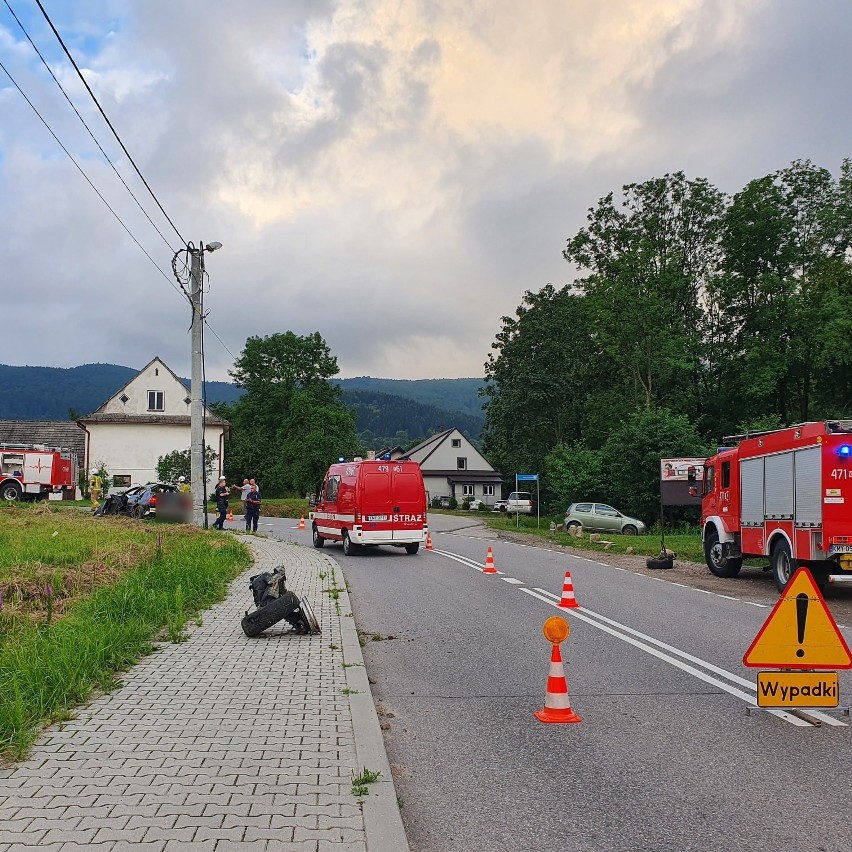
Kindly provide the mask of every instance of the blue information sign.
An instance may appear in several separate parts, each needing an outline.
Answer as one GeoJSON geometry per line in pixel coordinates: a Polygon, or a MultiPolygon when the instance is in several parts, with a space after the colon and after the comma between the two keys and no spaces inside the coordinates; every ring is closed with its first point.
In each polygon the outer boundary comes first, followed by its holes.
{"type": "Polygon", "coordinates": [[[516,474],[516,481],[538,481],[538,474],[516,474]]]}

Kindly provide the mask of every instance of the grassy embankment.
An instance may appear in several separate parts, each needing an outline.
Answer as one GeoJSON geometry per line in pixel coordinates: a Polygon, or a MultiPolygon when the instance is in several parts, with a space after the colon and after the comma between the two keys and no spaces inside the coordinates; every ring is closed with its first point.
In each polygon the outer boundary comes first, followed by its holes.
{"type": "Polygon", "coordinates": [[[73,717],[73,707],[82,703],[96,690],[109,691],[120,683],[117,675],[153,649],[153,639],[182,640],[185,623],[225,596],[228,583],[252,562],[248,550],[233,537],[180,525],[145,523],[124,518],[94,517],[78,508],[56,507],[44,503],[0,506],[0,759],[22,759],[43,726],[73,717]]]}
{"type": "MultiPolygon", "coordinates": [[[[601,533],[599,538],[612,544],[608,545],[590,539],[588,532],[578,539],[562,531],[550,532],[550,523],[562,523],[562,518],[542,517],[537,521],[536,517],[521,516],[516,524],[516,516],[508,516],[504,513],[455,511],[429,509],[430,512],[480,518],[490,527],[499,531],[525,533],[574,549],[591,552],[626,553],[628,548],[632,548],[635,554],[643,556],[657,556],[661,548],[660,528],[652,528],[647,535],[631,536],[601,533]]],[[[700,563],[704,562],[700,533],[697,529],[693,530],[680,530],[665,531],[665,543],[667,548],[675,552],[680,559],[700,563]]]]}

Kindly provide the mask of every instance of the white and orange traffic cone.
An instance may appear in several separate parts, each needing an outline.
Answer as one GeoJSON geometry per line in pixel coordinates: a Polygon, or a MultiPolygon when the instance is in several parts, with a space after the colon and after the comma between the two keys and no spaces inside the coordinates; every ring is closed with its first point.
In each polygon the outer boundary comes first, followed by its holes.
{"type": "Polygon", "coordinates": [[[556,616],[546,619],[543,630],[544,635],[552,644],[552,650],[544,708],[533,713],[543,723],[575,723],[583,721],[571,708],[569,698],[567,681],[565,675],[559,646],[568,636],[569,626],[563,618],[556,616]]]}
{"type": "Polygon", "coordinates": [[[433,546],[430,532],[427,532],[426,542],[425,546],[425,550],[430,551],[434,550],[433,546]]]}
{"type": "Polygon", "coordinates": [[[231,510],[230,509],[227,517],[227,521],[229,522],[233,522],[234,518],[233,511],[231,510]]]}
{"type": "Polygon", "coordinates": [[[565,575],[560,603],[559,602],[559,607],[564,608],[579,608],[579,604],[575,596],[570,571],[566,570],[565,575]]]}
{"type": "Polygon", "coordinates": [[[488,574],[498,574],[494,562],[492,547],[488,545],[484,569],[483,568],[483,573],[488,574]]]}
{"type": "Polygon", "coordinates": [[[303,514],[300,518],[298,526],[299,531],[300,530],[304,530],[305,528],[305,522],[303,514]]]}

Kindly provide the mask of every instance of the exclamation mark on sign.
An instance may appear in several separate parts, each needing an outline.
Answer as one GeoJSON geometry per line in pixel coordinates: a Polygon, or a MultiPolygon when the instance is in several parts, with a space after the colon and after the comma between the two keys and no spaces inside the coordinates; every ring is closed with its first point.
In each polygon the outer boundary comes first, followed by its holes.
{"type": "MultiPolygon", "coordinates": [[[[796,598],[797,634],[798,642],[801,646],[804,642],[805,627],[809,602],[809,597],[807,593],[799,593],[796,598]]],[[[805,652],[803,648],[798,648],[795,654],[800,658],[804,656],[805,652]]]]}

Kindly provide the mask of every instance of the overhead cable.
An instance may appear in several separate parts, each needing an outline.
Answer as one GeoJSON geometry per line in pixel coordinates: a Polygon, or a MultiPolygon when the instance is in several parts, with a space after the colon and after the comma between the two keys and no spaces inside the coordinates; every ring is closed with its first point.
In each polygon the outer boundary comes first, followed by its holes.
{"type": "Polygon", "coordinates": [[[130,237],[174,290],[182,296],[181,292],[169,278],[138,240],[100,192],[70,152],[61,141],[30,99],[24,92],[3,63],[0,60],[0,67],[44,125],[84,178],[130,237]]]}
{"type": "Polygon", "coordinates": [[[147,182],[109,119],[89,85],[43,6],[40,0],[35,0],[38,6],[76,72],[125,154],[141,180],[163,214],[184,246],[188,241],[184,239],[147,182]]]}
{"type": "Polygon", "coordinates": [[[119,179],[154,229],[170,249],[173,248],[146,211],[137,197],[121,175],[104,149],[97,140],[89,126],[72,101],[16,14],[7,0],[3,0],[5,4],[58,87],[100,151],[119,179]]]}

